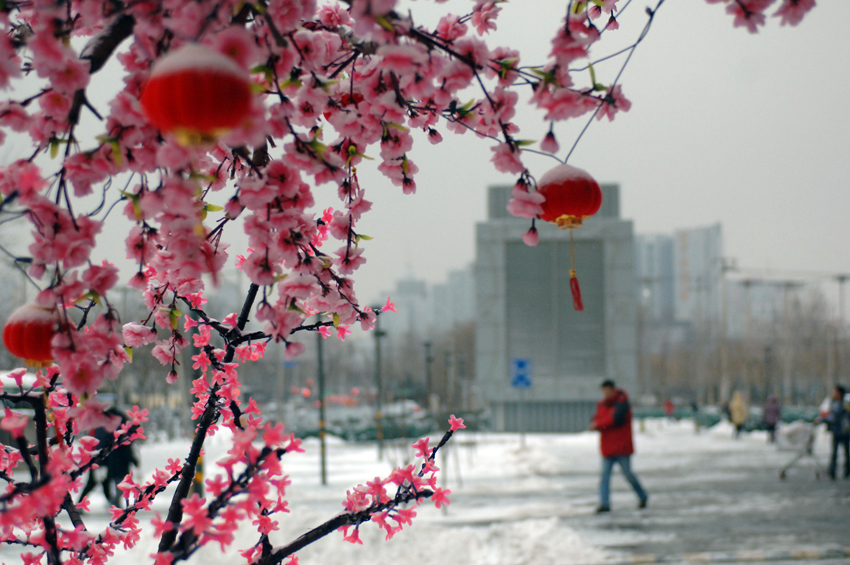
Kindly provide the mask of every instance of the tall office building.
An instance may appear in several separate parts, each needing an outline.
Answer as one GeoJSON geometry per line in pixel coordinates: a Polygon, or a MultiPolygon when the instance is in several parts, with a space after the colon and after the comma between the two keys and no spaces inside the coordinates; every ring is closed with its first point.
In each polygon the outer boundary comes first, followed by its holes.
{"type": "Polygon", "coordinates": [[[526,247],[521,238],[530,221],[509,216],[506,207],[512,187],[491,187],[489,191],[489,218],[476,228],[476,252],[477,320],[476,345],[478,389],[491,415],[492,428],[503,431],[578,431],[586,428],[600,394],[600,381],[610,377],[629,390],[636,384],[636,335],[635,254],[632,222],[619,218],[619,185],[603,185],[603,204],[598,214],[586,221],[583,227],[574,231],[574,259],[585,306],[584,312],[574,312],[570,286],[571,249],[569,232],[538,221],[540,240],[536,247],[526,247]]]}

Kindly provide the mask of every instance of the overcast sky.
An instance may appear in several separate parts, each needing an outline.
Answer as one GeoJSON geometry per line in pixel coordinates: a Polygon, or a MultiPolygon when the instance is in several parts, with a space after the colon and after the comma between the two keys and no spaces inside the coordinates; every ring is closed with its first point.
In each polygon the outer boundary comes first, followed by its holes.
{"type": "MultiPolygon", "coordinates": [[[[725,254],[746,267],[850,273],[848,205],[850,169],[850,71],[850,38],[845,30],[850,18],[850,1],[822,1],[797,28],[780,27],[774,17],[757,36],[735,27],[722,6],[698,0],[667,0],[620,81],[632,105],[630,112],[619,114],[615,122],[594,122],[569,161],[586,170],[601,182],[620,182],[622,216],[634,220],[637,233],[653,233],[723,222],[725,254]]],[[[475,259],[474,224],[486,218],[486,185],[514,182],[514,176],[496,172],[489,161],[492,142],[467,134],[457,137],[441,127],[445,141],[435,147],[421,139],[410,156],[419,166],[417,195],[406,196],[375,170],[378,161],[365,162],[358,173],[374,208],[360,223],[360,231],[375,238],[366,243],[367,262],[356,275],[358,294],[362,301],[377,300],[408,272],[433,283],[443,281],[448,271],[466,266],[475,259]]],[[[549,51],[549,41],[562,18],[565,2],[550,0],[516,0],[505,4],[492,45],[510,45],[521,50],[524,65],[543,63],[549,51]]],[[[597,59],[634,40],[645,23],[646,0],[634,0],[621,17],[621,30],[607,34],[591,53],[597,59]]],[[[541,139],[547,129],[540,114],[525,106],[516,119],[523,139],[541,139]]],[[[93,81],[90,98],[103,110],[119,83],[116,74],[103,71],[93,81]]],[[[418,1],[409,5],[418,21],[425,23],[447,5],[457,13],[470,7],[468,0],[438,6],[418,1]]],[[[559,124],[557,132],[564,157],[585,119],[559,124]]],[[[597,67],[597,81],[609,85],[623,60],[619,59],[597,67]]],[[[555,164],[554,160],[534,157],[525,161],[537,177],[555,164]]],[[[318,204],[340,206],[327,184],[317,190],[318,204]]],[[[110,245],[108,258],[121,264],[124,243],[110,245]]],[[[244,249],[244,238],[231,248],[231,258],[244,249]]],[[[117,233],[110,228],[103,239],[115,242],[117,233]]],[[[6,146],[5,155],[19,153],[6,146]]]]}
{"type": "MultiPolygon", "coordinates": [[[[850,104],[850,38],[845,31],[850,18],[850,2],[821,2],[798,27],[780,27],[776,17],[757,36],[735,27],[722,6],[698,0],[668,0],[659,10],[648,37],[637,49],[620,82],[633,107],[613,121],[593,122],[569,162],[588,171],[600,182],[620,182],[623,217],[634,220],[637,233],[652,233],[723,222],[725,255],[736,258],[743,267],[798,270],[850,272],[850,190],[850,104]]],[[[361,229],[377,238],[369,243],[368,262],[359,272],[360,293],[367,299],[411,268],[416,276],[439,282],[448,270],[462,267],[474,259],[474,223],[486,218],[486,185],[513,182],[513,176],[498,173],[489,165],[490,143],[469,135],[445,137],[446,141],[435,148],[423,143],[414,148],[413,158],[420,166],[417,195],[407,198],[379,176],[360,173],[364,184],[368,181],[375,206],[361,229]]],[[[562,14],[564,2],[523,0],[505,3],[496,44],[521,45],[524,65],[539,61],[548,54],[549,39],[562,14]]],[[[646,20],[644,0],[636,0],[623,14],[619,42],[632,41],[646,20]]],[[[538,114],[529,110],[516,118],[524,138],[540,139],[547,131],[538,114]]],[[[556,131],[563,154],[584,123],[583,119],[560,124],[556,131]]],[[[598,67],[597,81],[609,84],[620,65],[620,60],[598,67]]],[[[537,176],[557,163],[546,159],[526,160],[537,176]]],[[[594,47],[595,58],[608,53],[604,40],[594,47]]]]}

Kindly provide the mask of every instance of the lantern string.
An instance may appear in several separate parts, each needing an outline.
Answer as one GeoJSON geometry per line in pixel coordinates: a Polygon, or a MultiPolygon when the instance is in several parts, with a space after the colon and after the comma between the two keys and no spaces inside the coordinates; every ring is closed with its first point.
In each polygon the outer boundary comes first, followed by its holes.
{"type": "Polygon", "coordinates": [[[573,230],[570,230],[570,288],[573,299],[574,311],[584,311],[579,283],[576,275],[576,271],[574,263],[574,241],[573,230]]]}

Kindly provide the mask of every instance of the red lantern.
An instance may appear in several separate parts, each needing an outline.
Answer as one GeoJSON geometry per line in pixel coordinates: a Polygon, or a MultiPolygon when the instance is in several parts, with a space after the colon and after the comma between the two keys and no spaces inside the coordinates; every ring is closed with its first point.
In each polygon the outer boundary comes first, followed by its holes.
{"type": "Polygon", "coordinates": [[[602,203],[602,194],[598,183],[585,171],[566,164],[557,166],[546,173],[540,178],[537,191],[547,198],[541,205],[545,212],[539,217],[545,221],[556,223],[561,229],[569,229],[581,226],[583,220],[597,213],[602,203]]]}
{"type": "Polygon", "coordinates": [[[236,126],[246,117],[250,110],[252,96],[249,76],[235,61],[212,49],[195,44],[187,44],[168,54],[154,64],[149,78],[142,91],[141,102],[150,123],[164,133],[174,133],[188,139],[214,137],[236,126]]]}
{"type": "MultiPolygon", "coordinates": [[[[602,203],[602,192],[597,182],[586,171],[564,164],[551,169],[540,178],[537,191],[546,198],[541,205],[544,214],[540,215],[541,220],[557,224],[560,229],[574,229],[582,226],[583,220],[597,213],[602,203]]],[[[580,289],[574,266],[574,247],[572,231],[570,233],[570,285],[575,311],[583,311],[580,289]]]]}
{"type": "Polygon", "coordinates": [[[3,331],[3,340],[6,347],[13,355],[23,359],[28,366],[37,367],[47,366],[52,362],[51,341],[58,327],[58,321],[55,309],[28,303],[14,311],[8,319],[3,331]]]}

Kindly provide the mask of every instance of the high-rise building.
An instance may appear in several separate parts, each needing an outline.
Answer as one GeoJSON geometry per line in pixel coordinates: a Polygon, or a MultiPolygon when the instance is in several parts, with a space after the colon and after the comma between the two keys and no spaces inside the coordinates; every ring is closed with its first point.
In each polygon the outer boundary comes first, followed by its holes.
{"type": "Polygon", "coordinates": [[[664,234],[638,235],[635,238],[636,262],[636,277],[638,285],[638,295],[641,306],[647,319],[656,323],[661,322],[671,322],[674,318],[675,306],[674,237],[664,234]]]}
{"type": "Polygon", "coordinates": [[[510,198],[511,187],[490,187],[488,221],[477,224],[475,277],[477,289],[476,376],[483,401],[490,411],[492,428],[502,431],[578,431],[586,428],[600,394],[599,385],[606,377],[631,390],[636,383],[636,335],[635,254],[632,222],[619,218],[619,185],[603,185],[603,207],[579,229],[569,232],[538,221],[539,243],[536,247],[526,247],[521,238],[531,222],[510,216],[505,207],[510,198]],[[580,282],[585,311],[575,312],[570,289],[570,270],[574,263],[580,282]]]}
{"type": "Polygon", "coordinates": [[[677,230],[674,234],[674,299],[675,317],[677,321],[688,322],[696,325],[719,320],[721,315],[722,290],[722,261],[723,253],[721,225],[719,223],[705,227],[677,230]]]}

